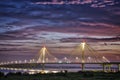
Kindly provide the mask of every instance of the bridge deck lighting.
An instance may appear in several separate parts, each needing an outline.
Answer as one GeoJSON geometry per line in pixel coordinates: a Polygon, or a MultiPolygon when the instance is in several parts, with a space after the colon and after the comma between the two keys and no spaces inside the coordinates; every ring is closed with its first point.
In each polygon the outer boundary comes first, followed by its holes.
{"type": "Polygon", "coordinates": [[[74,58],[77,60],[80,58],[76,57],[74,58]]]}

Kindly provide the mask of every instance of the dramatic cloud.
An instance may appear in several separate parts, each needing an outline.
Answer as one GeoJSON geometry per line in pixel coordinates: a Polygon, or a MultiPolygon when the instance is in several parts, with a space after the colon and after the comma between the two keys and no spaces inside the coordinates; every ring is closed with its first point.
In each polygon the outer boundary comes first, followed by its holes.
{"type": "MultiPolygon", "coordinates": [[[[19,58],[18,54],[23,56],[30,55],[35,56],[35,55],[44,44],[46,45],[51,53],[59,57],[59,55],[66,55],[71,54],[71,51],[80,43],[84,40],[92,47],[96,50],[102,54],[109,55],[107,54],[117,56],[113,54],[119,54],[120,40],[120,8],[119,4],[120,4],[119,0],[114,0],[116,1],[110,0],[109,1],[103,0],[95,0],[97,1],[93,2],[90,0],[86,0],[78,4],[74,4],[70,5],[72,3],[65,5],[66,4],[60,5],[43,4],[43,1],[42,4],[36,0],[1,0],[0,3],[0,60],[3,60],[2,56],[9,55],[15,55],[19,58]]],[[[50,2],[49,0],[47,1],[50,2]]]]}

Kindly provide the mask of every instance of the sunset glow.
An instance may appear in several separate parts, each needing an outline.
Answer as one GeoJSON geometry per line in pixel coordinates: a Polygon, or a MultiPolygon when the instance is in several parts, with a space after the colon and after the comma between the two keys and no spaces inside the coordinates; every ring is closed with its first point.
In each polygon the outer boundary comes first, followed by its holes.
{"type": "MultiPolygon", "coordinates": [[[[1,0],[0,3],[0,62],[17,61],[22,60],[26,62],[36,56],[39,51],[43,46],[45,40],[45,44],[51,54],[58,58],[62,59],[66,58],[70,55],[71,55],[76,46],[80,44],[83,44],[83,48],[84,50],[85,43],[82,42],[84,40],[96,51],[100,54],[105,56],[105,57],[111,61],[120,61],[120,5],[119,7],[120,1],[118,0],[66,0],[66,2],[65,2],[61,0],[53,0],[53,2],[50,0],[45,1],[41,2],[37,0],[1,0]]],[[[76,57],[76,61],[80,58],[76,57]]]]}

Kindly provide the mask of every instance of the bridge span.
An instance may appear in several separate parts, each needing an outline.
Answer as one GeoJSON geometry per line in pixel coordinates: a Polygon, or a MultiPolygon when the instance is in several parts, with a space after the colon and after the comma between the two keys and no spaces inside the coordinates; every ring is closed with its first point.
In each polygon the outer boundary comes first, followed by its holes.
{"type": "Polygon", "coordinates": [[[101,55],[101,54],[98,53],[85,42],[82,43],[75,48],[69,58],[65,57],[61,60],[49,53],[45,45],[43,47],[39,52],[39,53],[36,59],[31,59],[30,61],[24,60],[26,61],[18,61],[6,62],[0,63],[0,69],[12,69],[14,68],[31,69],[36,67],[38,69],[39,67],[42,71],[43,72],[48,68],[49,68],[51,67],[49,65],[53,65],[54,66],[52,67],[51,68],[55,68],[57,65],[58,67],[58,69],[61,65],[62,68],[66,67],[66,69],[71,67],[67,67],[64,65],[69,65],[73,68],[75,68],[74,64],[75,65],[76,64],[78,65],[77,69],[78,68],[82,71],[86,71],[89,66],[89,65],[96,66],[95,70],[96,69],[101,67],[97,67],[96,65],[100,65],[102,67],[102,71],[112,71],[113,69],[112,67],[113,65],[117,67],[116,70],[116,71],[120,71],[120,62],[110,62],[106,57],[101,55]],[[54,65],[56,65],[55,67],[54,65]]]}

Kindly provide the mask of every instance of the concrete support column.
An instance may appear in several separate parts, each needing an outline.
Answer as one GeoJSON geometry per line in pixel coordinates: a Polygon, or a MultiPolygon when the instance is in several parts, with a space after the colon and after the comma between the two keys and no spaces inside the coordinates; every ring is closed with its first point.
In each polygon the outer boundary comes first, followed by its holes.
{"type": "Polygon", "coordinates": [[[108,70],[110,73],[111,69],[111,64],[108,64],[108,70]]]}
{"type": "Polygon", "coordinates": [[[118,71],[120,71],[120,64],[118,64],[118,71]]]}
{"type": "Polygon", "coordinates": [[[103,62],[102,66],[103,64],[103,72],[105,72],[105,64],[103,62]]]}
{"type": "Polygon", "coordinates": [[[84,63],[80,64],[82,65],[82,71],[86,70],[85,69],[85,64],[84,63]]]}
{"type": "Polygon", "coordinates": [[[40,64],[42,65],[42,73],[45,73],[45,64],[44,63],[40,64]]]}

